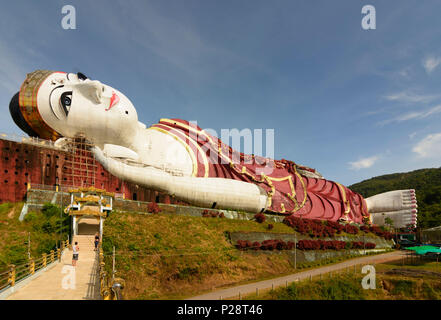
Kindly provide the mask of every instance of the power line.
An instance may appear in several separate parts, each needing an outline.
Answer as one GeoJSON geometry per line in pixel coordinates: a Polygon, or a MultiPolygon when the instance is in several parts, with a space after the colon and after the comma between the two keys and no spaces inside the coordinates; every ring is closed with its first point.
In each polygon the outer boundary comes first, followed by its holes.
{"type": "MultiPolygon", "coordinates": [[[[105,254],[103,255],[107,257],[114,256],[161,256],[165,257],[174,256],[178,256],[199,255],[204,255],[212,253],[222,253],[230,251],[237,251],[240,249],[234,248],[225,248],[227,249],[219,250],[199,251],[195,251],[187,253],[164,254],[156,253],[141,254],[131,253],[119,253],[105,254]]],[[[255,248],[259,248],[262,246],[258,245],[260,246],[256,246],[246,247],[247,251],[251,249],[251,250],[255,248]]],[[[180,249],[176,251],[188,251],[193,249],[180,249]]],[[[279,251],[283,251],[285,250],[281,250],[279,251]]],[[[272,250],[267,250],[270,251],[272,250]]]]}

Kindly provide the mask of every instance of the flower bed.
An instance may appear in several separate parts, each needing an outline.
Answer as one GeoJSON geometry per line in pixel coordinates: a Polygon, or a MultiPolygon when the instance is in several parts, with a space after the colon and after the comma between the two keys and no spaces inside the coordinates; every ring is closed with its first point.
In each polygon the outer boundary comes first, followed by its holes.
{"type": "Polygon", "coordinates": [[[338,222],[326,220],[308,219],[299,218],[292,215],[287,217],[282,222],[296,230],[299,233],[303,235],[308,235],[311,237],[321,238],[324,237],[333,237],[337,234],[344,232],[348,234],[357,235],[361,230],[365,233],[371,232],[378,236],[385,238],[386,240],[390,240],[393,238],[393,234],[389,232],[383,230],[377,226],[371,226],[363,225],[358,228],[357,226],[349,224],[342,224],[338,222]]]}
{"type": "Polygon", "coordinates": [[[261,242],[257,242],[259,241],[254,242],[243,240],[238,240],[236,246],[238,249],[245,250],[250,250],[248,249],[257,250],[292,250],[294,247],[294,242],[290,241],[286,242],[282,240],[265,240],[261,242]]]}
{"type": "Polygon", "coordinates": [[[377,235],[378,236],[385,238],[386,240],[390,240],[393,238],[393,234],[389,232],[383,230],[379,227],[375,225],[370,227],[369,226],[369,231],[377,235]]]}
{"type": "Polygon", "coordinates": [[[207,217],[218,218],[216,217],[222,218],[224,217],[224,213],[222,212],[206,210],[205,209],[202,213],[202,217],[207,217]]]}
{"type": "Polygon", "coordinates": [[[304,219],[292,216],[287,216],[283,221],[284,223],[293,228],[298,232],[303,235],[308,235],[308,234],[312,237],[332,237],[336,234],[341,234],[342,231],[345,230],[345,226],[333,221],[324,221],[312,219],[304,219]]]}
{"type": "MultiPolygon", "coordinates": [[[[355,241],[349,242],[333,240],[329,241],[319,240],[299,240],[296,247],[300,250],[331,250],[364,249],[374,249],[377,245],[374,243],[369,243],[371,242],[364,243],[360,241],[355,241]]],[[[236,244],[236,248],[243,250],[292,250],[294,247],[294,242],[290,241],[286,242],[282,240],[276,240],[265,240],[261,242],[257,241],[253,242],[245,240],[238,240],[236,244]]]]}

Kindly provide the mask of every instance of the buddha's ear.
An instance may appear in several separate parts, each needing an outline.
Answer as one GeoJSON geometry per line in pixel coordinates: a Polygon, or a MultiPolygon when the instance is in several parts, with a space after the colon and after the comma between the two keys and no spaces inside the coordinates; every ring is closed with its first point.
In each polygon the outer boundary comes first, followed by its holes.
{"type": "Polygon", "coordinates": [[[84,96],[90,99],[95,103],[98,104],[102,102],[103,95],[104,89],[104,85],[98,81],[96,80],[89,80],[87,79],[76,85],[76,87],[82,94],[84,96]]]}

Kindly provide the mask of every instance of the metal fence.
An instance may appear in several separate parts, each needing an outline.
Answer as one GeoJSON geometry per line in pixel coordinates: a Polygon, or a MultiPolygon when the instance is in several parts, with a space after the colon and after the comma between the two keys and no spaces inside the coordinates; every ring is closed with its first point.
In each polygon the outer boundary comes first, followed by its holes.
{"type": "Polygon", "coordinates": [[[123,300],[122,290],[124,287],[124,280],[120,278],[115,278],[113,273],[110,278],[105,268],[105,260],[103,251],[100,246],[99,253],[99,266],[100,288],[100,294],[104,300],[123,300]]]}
{"type": "Polygon", "coordinates": [[[37,138],[39,137],[30,137],[22,135],[14,134],[12,134],[0,133],[0,139],[8,140],[10,141],[28,144],[46,147],[59,150],[60,148],[56,147],[53,141],[37,138]]]}

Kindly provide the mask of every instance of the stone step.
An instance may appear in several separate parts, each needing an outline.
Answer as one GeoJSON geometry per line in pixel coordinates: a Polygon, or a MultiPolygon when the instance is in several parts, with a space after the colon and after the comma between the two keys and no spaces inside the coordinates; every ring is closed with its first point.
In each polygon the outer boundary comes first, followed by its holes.
{"type": "Polygon", "coordinates": [[[94,240],[95,240],[94,236],[84,235],[78,235],[74,237],[73,240],[72,244],[75,244],[73,243],[77,242],[80,249],[94,249],[95,245],[94,244],[94,240]]]}

